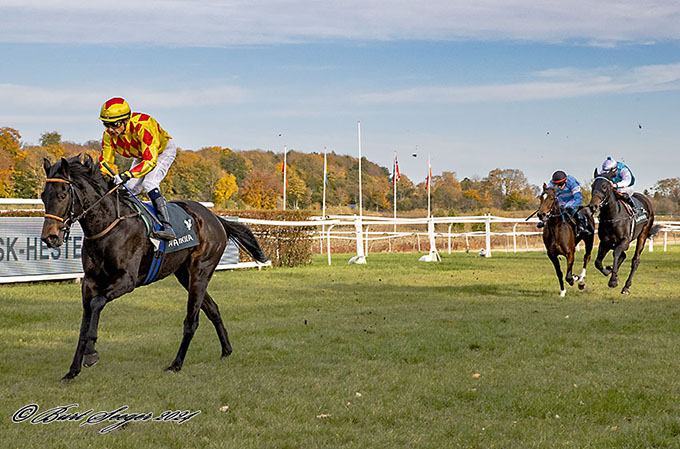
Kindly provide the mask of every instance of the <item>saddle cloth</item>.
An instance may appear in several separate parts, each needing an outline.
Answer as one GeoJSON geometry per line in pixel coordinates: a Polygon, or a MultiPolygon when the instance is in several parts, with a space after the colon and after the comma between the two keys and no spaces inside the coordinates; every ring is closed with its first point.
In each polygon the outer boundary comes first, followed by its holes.
{"type": "MultiPolygon", "coordinates": [[[[646,210],[642,202],[638,198],[633,197],[633,201],[636,207],[634,219],[635,224],[643,223],[648,220],[648,215],[646,210]]],[[[632,210],[631,212],[630,207],[624,200],[620,200],[631,216],[632,214],[632,210]]]]}
{"type": "MultiPolygon", "coordinates": [[[[168,201],[167,206],[169,216],[168,219],[173,229],[177,236],[174,240],[167,241],[163,252],[167,254],[196,246],[200,243],[194,230],[194,219],[182,208],[178,205],[168,201]]],[[[129,199],[130,204],[140,212],[147,229],[147,235],[151,235],[152,229],[161,229],[149,216],[157,217],[155,210],[151,203],[143,202],[145,209],[141,211],[135,201],[129,199]]]]}

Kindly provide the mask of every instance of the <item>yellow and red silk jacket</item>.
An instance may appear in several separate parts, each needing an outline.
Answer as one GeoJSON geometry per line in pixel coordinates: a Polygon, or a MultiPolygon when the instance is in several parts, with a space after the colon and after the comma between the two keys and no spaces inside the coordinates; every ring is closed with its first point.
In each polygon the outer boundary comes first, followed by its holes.
{"type": "Polygon", "coordinates": [[[160,125],[156,120],[146,114],[133,112],[123,133],[117,137],[112,136],[109,132],[104,131],[102,142],[102,150],[99,160],[102,174],[110,174],[100,163],[104,162],[112,168],[114,164],[114,152],[126,157],[132,157],[142,161],[130,169],[131,175],[136,178],[143,177],[155,167],[157,163],[158,155],[162,153],[171,137],[160,125]]]}

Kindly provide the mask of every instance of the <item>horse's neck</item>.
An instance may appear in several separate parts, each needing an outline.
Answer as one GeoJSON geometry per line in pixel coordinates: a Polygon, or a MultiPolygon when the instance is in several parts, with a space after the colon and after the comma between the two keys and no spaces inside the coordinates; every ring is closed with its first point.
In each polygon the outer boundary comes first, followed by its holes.
{"type": "Polygon", "coordinates": [[[610,190],[608,193],[607,201],[602,211],[607,217],[613,218],[617,216],[621,210],[622,206],[619,204],[619,200],[613,190],[610,190]]]}
{"type": "MultiPolygon", "coordinates": [[[[125,202],[118,199],[118,195],[114,193],[103,198],[97,205],[94,204],[104,196],[104,193],[100,193],[92,186],[87,184],[82,186],[79,186],[83,208],[86,209],[92,207],[79,221],[85,235],[93,235],[99,233],[114,221],[119,214],[124,215],[130,207],[125,202]]],[[[84,210],[79,210],[79,215],[84,210]]]]}

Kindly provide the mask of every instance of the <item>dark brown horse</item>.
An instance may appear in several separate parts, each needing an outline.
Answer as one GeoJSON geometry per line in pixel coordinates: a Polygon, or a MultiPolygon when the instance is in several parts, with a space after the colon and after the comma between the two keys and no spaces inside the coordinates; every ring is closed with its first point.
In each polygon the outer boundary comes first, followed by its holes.
{"type": "MultiPolygon", "coordinates": [[[[99,166],[89,158],[75,157],[61,160],[52,165],[46,159],[44,165],[47,176],[46,184],[41,196],[46,212],[41,237],[49,248],[60,247],[73,221],[79,221],[85,237],[82,249],[82,260],[84,275],[82,282],[82,319],[77,347],[73,361],[63,380],[72,379],[80,373],[82,365],[92,366],[99,360],[95,347],[100,313],[107,303],[133,290],[144,282],[153,259],[154,246],[147,236],[145,225],[134,209],[125,201],[118,200],[126,194],[115,187],[100,174],[99,166]]],[[[193,219],[195,232],[199,242],[198,246],[166,254],[156,279],[161,279],[173,274],[189,293],[182,340],[177,355],[167,370],[179,371],[199,322],[199,314],[202,309],[215,327],[221,346],[221,353],[224,358],[233,351],[217,305],[205,290],[230,238],[245,249],[258,261],[265,262],[266,258],[252,233],[245,225],[224,220],[194,201],[176,201],[193,219]]]]}
{"type": "Polygon", "coordinates": [[[639,265],[640,257],[647,239],[653,237],[661,227],[654,224],[654,212],[652,202],[646,195],[635,193],[633,197],[640,201],[647,215],[647,220],[635,221],[618,197],[612,185],[611,178],[614,174],[598,174],[596,168],[592,188],[592,195],[589,207],[593,213],[599,211],[599,218],[598,235],[600,242],[595,263],[596,268],[606,276],[611,275],[608,284],[610,288],[618,287],[618,271],[626,256],[626,251],[633,240],[637,240],[635,252],[631,262],[631,270],[622,290],[621,294],[629,294],[633,276],[639,265]],[[603,259],[611,249],[613,252],[613,264],[603,268],[603,259]]]}
{"type": "MultiPolygon", "coordinates": [[[[585,288],[586,267],[590,261],[594,238],[594,232],[584,235],[575,236],[575,226],[565,212],[560,207],[555,187],[549,187],[543,184],[543,191],[540,197],[541,201],[538,211],[538,216],[545,224],[543,231],[543,239],[547,254],[554,266],[560,285],[560,297],[565,296],[566,292],[558,255],[566,258],[567,265],[566,280],[572,286],[575,280],[579,281],[578,286],[581,290],[585,288]],[[585,245],[585,251],[583,267],[580,275],[574,277],[572,270],[575,257],[576,246],[582,240],[585,245]]],[[[591,230],[594,230],[594,222],[591,214],[586,211],[585,215],[591,230]]]]}

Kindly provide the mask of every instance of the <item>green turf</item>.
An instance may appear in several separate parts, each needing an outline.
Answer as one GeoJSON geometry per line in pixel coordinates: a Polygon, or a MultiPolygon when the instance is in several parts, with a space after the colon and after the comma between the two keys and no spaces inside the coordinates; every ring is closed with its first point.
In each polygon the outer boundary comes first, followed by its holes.
{"type": "Polygon", "coordinates": [[[607,287],[605,278],[590,266],[585,292],[570,286],[566,297],[561,299],[552,266],[544,253],[495,254],[487,259],[468,254],[445,255],[441,263],[418,263],[418,254],[370,254],[367,266],[346,265],[350,255],[334,255],[333,266],[327,266],[325,256],[318,256],[310,267],[221,272],[212,279],[209,290],[219,305],[234,348],[231,358],[221,360],[215,331],[204,315],[180,374],[163,372],[178,349],[186,303],[185,292],[173,278],[140,289],[107,305],[102,314],[97,346],[102,361],[65,385],[60,380],[70,366],[80,321],[79,286],[68,282],[0,286],[0,447],[79,447],[374,448],[431,448],[680,447],[680,307],[677,290],[680,285],[680,249],[667,252],[645,253],[629,297],[607,287]],[[129,413],[161,413],[167,410],[202,411],[182,425],[170,422],[136,422],[104,435],[97,432],[108,423],[78,426],[81,421],[45,424],[11,423],[11,416],[22,407],[34,403],[44,410],[62,405],[80,404],[70,412],[111,411],[127,404],[129,413]]]}

